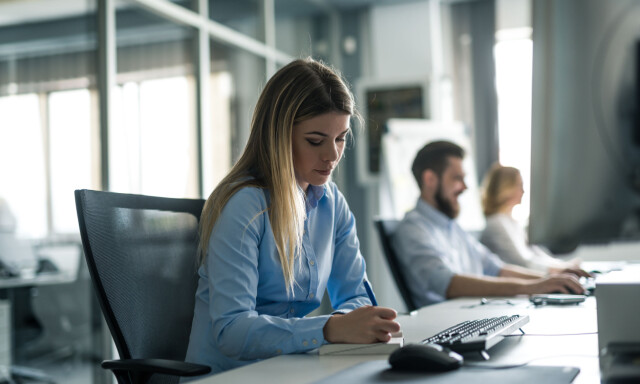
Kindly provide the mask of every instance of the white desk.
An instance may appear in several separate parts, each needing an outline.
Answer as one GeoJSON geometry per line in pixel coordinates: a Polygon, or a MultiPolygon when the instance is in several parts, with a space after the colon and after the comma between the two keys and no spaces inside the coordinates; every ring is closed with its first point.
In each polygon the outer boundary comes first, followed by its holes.
{"type": "MultiPolygon", "coordinates": [[[[529,336],[507,338],[489,350],[490,362],[501,365],[528,362],[532,365],[558,365],[579,367],[581,371],[574,381],[575,384],[593,384],[600,383],[597,330],[596,307],[595,298],[589,297],[586,302],[576,306],[549,306],[535,307],[530,304],[527,298],[509,298],[514,305],[508,305],[503,301],[492,299],[488,305],[479,305],[480,298],[457,299],[420,309],[413,314],[399,317],[406,343],[417,342],[462,321],[506,314],[529,314],[530,322],[522,328],[529,336]],[[547,335],[551,334],[563,336],[533,336],[542,334],[547,335]],[[573,334],[587,333],[581,336],[573,334]]],[[[270,382],[289,383],[310,383],[324,378],[359,363],[371,360],[386,360],[388,356],[319,356],[315,354],[298,354],[281,356],[273,358],[196,381],[197,384],[270,382]]],[[[478,357],[466,357],[467,361],[483,361],[478,357]]]]}
{"type": "Polygon", "coordinates": [[[16,277],[0,278],[0,289],[5,289],[25,287],[61,284],[70,283],[76,280],[77,276],[74,274],[62,271],[63,272],[46,272],[27,277],[16,277]]]}

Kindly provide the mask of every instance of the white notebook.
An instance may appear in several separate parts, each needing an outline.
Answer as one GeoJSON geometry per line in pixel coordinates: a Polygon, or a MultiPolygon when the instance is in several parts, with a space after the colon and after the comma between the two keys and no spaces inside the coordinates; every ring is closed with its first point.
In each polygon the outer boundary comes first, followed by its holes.
{"type": "Polygon", "coordinates": [[[389,342],[383,343],[361,344],[345,344],[339,343],[326,344],[320,347],[318,351],[319,355],[387,355],[399,348],[403,346],[404,339],[401,331],[392,335],[392,337],[389,342]]]}

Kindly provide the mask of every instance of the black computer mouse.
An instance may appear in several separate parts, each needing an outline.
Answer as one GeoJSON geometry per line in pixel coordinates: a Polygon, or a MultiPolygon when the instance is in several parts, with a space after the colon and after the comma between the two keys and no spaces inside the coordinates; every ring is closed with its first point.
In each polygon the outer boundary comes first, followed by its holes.
{"type": "Polygon", "coordinates": [[[407,344],[393,352],[389,357],[389,362],[394,370],[432,372],[439,372],[453,370],[459,368],[463,362],[463,357],[455,352],[436,344],[407,344]]]}

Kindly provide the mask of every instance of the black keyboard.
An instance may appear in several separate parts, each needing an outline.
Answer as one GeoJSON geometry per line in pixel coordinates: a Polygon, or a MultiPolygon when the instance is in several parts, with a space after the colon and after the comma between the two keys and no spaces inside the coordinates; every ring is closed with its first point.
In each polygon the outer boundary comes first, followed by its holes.
{"type": "Polygon", "coordinates": [[[513,315],[511,316],[502,316],[462,322],[435,335],[423,340],[422,343],[438,344],[460,353],[475,351],[485,351],[504,339],[504,336],[512,333],[530,321],[528,315],[513,315]]]}

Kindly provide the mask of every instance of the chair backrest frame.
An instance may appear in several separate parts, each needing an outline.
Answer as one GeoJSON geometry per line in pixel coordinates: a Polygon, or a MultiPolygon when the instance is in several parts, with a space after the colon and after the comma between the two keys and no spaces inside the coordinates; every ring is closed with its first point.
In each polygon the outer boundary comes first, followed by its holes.
{"type": "Polygon", "coordinates": [[[382,245],[383,253],[400,294],[409,312],[417,309],[407,283],[399,260],[391,243],[391,237],[395,231],[399,223],[399,220],[391,219],[386,219],[376,218],[374,220],[374,224],[378,232],[379,238],[382,245]]]}
{"type": "MultiPolygon", "coordinates": [[[[163,356],[133,356],[124,335],[102,281],[101,276],[95,261],[95,256],[92,246],[92,240],[87,229],[86,214],[87,200],[99,200],[100,206],[109,209],[121,208],[128,209],[184,213],[191,214],[199,221],[203,206],[205,201],[201,199],[180,199],[118,193],[86,190],[75,190],[76,207],[82,242],[87,265],[100,307],[119,354],[122,359],[141,358],[157,358],[163,356]]],[[[194,252],[194,269],[196,269],[197,256],[194,252]]],[[[195,299],[195,284],[192,291],[195,299]]],[[[194,274],[194,281],[197,281],[197,274],[194,274]]]]}

